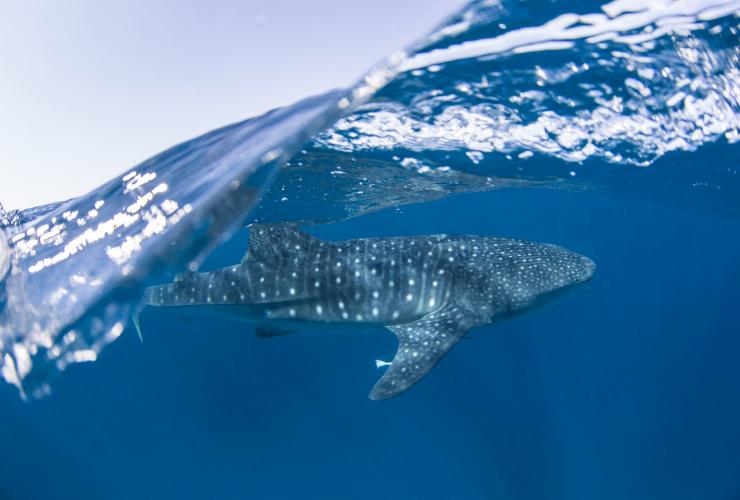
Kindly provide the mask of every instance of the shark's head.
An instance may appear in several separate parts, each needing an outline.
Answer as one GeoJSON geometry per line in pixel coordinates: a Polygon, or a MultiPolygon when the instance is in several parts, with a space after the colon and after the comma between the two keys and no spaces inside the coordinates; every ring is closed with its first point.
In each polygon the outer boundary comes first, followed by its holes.
{"type": "Polygon", "coordinates": [[[576,283],[580,283],[588,281],[592,278],[596,268],[596,266],[593,260],[583,255],[575,254],[577,257],[577,274],[576,283]]]}
{"type": "Polygon", "coordinates": [[[570,289],[575,285],[589,281],[593,277],[596,267],[594,261],[588,257],[556,245],[543,245],[547,247],[543,252],[543,264],[541,268],[543,284],[543,292],[552,291],[557,291],[561,289],[570,289]]]}
{"type": "Polygon", "coordinates": [[[537,270],[544,281],[545,286],[555,289],[588,281],[592,278],[596,268],[594,261],[588,257],[578,253],[556,245],[548,244],[540,244],[540,252],[532,252],[538,254],[537,264],[533,265],[533,270],[537,270]]]}
{"type": "Polygon", "coordinates": [[[526,259],[529,261],[524,265],[525,271],[529,275],[528,286],[524,286],[525,295],[519,305],[527,310],[549,308],[576,288],[576,285],[589,281],[594,275],[596,267],[594,261],[585,256],[555,245],[541,245],[538,257],[526,259]],[[527,268],[528,263],[531,267],[527,268]]]}
{"type": "Polygon", "coordinates": [[[510,244],[502,251],[503,261],[497,253],[493,257],[501,261],[501,265],[494,268],[495,277],[493,281],[495,290],[491,297],[493,301],[492,308],[504,316],[517,315],[525,310],[538,309],[542,306],[552,304],[555,300],[565,295],[577,285],[591,279],[595,271],[596,265],[590,258],[556,245],[511,240],[510,244]]]}

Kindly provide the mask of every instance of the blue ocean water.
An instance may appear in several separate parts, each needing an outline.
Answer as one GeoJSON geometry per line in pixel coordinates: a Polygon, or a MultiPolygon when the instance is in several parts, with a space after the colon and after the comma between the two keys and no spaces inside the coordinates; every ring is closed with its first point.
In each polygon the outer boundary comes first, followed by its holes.
{"type": "Polygon", "coordinates": [[[4,215],[0,244],[0,344],[3,378],[0,411],[0,499],[200,498],[740,499],[740,366],[736,305],[740,298],[740,192],[738,139],[740,81],[736,2],[588,2],[576,7],[552,2],[473,2],[409,50],[375,67],[354,88],[326,94],[176,146],[81,199],[4,215]],[[140,314],[145,338],[142,344],[128,321],[144,285],[166,281],[187,267],[210,270],[239,262],[247,248],[247,230],[237,228],[249,222],[299,221],[314,235],[330,240],[375,236],[451,233],[503,236],[558,244],[593,258],[597,275],[553,307],[475,330],[414,388],[392,401],[374,402],[365,395],[381,374],[373,360],[393,357],[397,340],[382,327],[353,335],[316,332],[258,339],[252,325],[215,316],[146,309],[140,314]]]}

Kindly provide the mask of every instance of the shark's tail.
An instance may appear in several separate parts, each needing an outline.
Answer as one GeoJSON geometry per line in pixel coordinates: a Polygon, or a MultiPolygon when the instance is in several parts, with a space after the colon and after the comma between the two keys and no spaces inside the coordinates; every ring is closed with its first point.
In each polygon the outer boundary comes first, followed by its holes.
{"type": "MultiPolygon", "coordinates": [[[[204,284],[208,279],[206,274],[196,273],[188,271],[175,277],[174,282],[150,287],[145,290],[142,302],[143,306],[182,306],[195,304],[200,302],[204,295],[204,284]]],[[[205,286],[207,289],[207,282],[205,286]]]]}

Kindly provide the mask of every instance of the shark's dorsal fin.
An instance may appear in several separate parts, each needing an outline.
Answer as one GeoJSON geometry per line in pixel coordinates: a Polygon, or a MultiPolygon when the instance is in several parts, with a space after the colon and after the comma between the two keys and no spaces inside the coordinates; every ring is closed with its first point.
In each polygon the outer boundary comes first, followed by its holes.
{"type": "Polygon", "coordinates": [[[248,249],[243,261],[252,260],[268,261],[303,255],[311,244],[320,240],[303,231],[296,224],[284,223],[282,224],[253,224],[249,226],[250,231],[248,249]]]}
{"type": "Polygon", "coordinates": [[[187,270],[183,272],[174,276],[174,282],[178,282],[187,281],[188,279],[192,279],[192,277],[196,274],[192,271],[187,270]]]}
{"type": "Polygon", "coordinates": [[[397,337],[399,343],[397,352],[388,369],[371,391],[369,397],[374,400],[380,400],[393,398],[408,389],[431,371],[434,367],[467,331],[475,325],[472,313],[454,305],[448,305],[411,323],[387,326],[397,337]]]}

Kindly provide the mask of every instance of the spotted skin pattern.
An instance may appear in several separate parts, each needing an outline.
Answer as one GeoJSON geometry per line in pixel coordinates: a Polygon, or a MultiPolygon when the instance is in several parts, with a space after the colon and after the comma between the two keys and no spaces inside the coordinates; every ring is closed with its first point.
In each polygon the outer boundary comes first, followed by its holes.
{"type": "Polygon", "coordinates": [[[596,266],[589,258],[554,245],[500,238],[443,235],[363,239],[335,242],[322,241],[303,232],[295,224],[252,225],[249,250],[241,264],[206,273],[185,273],[172,283],[146,289],[145,304],[156,306],[236,306],[241,315],[255,321],[294,320],[340,323],[345,322],[382,324],[397,335],[399,348],[389,368],[370,393],[371,399],[389,399],[405,391],[428,373],[469,329],[501,320],[525,310],[557,290],[591,279],[596,266]]]}

